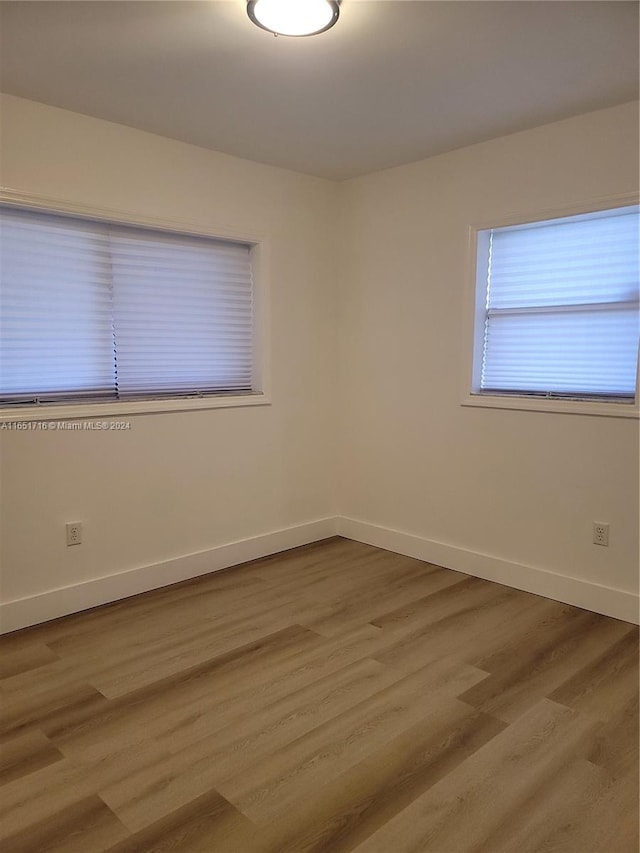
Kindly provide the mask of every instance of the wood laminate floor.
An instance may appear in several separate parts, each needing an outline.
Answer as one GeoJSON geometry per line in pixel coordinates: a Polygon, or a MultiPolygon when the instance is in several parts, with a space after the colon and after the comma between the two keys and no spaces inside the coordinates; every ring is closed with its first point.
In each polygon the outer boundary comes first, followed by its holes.
{"type": "Polygon", "coordinates": [[[629,624],[350,541],[334,539],[16,633],[0,640],[2,720],[0,775],[0,848],[4,853],[190,851],[206,853],[342,853],[534,853],[638,853],[638,630],[629,624]]]}

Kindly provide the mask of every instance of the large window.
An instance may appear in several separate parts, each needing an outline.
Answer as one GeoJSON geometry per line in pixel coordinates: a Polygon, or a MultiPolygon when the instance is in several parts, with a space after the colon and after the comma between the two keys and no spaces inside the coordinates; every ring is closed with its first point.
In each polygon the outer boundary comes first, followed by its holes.
{"type": "Polygon", "coordinates": [[[472,393],[478,395],[506,395],[619,402],[634,402],[636,390],[639,334],[638,207],[627,207],[619,209],[479,231],[477,246],[476,315],[472,393]]]}
{"type": "Polygon", "coordinates": [[[1,246],[0,333],[0,405],[15,404],[144,399],[250,393],[254,388],[253,292],[250,245],[7,207],[0,208],[1,246]]]}

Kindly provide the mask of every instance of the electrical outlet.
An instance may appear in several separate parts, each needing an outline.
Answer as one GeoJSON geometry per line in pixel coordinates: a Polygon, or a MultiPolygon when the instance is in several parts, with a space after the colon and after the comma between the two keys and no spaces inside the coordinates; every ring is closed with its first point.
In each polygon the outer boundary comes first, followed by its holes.
{"type": "Polygon", "coordinates": [[[609,546],[609,524],[607,523],[593,522],[593,543],[598,545],[605,546],[609,546]]]}
{"type": "Polygon", "coordinates": [[[66,523],[66,541],[68,546],[81,544],[82,540],[82,526],[81,522],[66,523]]]}

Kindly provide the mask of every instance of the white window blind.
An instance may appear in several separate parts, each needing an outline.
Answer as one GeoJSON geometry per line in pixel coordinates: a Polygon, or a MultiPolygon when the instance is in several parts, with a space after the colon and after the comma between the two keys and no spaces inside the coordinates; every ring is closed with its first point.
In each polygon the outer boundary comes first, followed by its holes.
{"type": "Polygon", "coordinates": [[[484,264],[481,280],[486,299],[479,391],[585,397],[633,398],[635,393],[639,337],[638,208],[626,209],[488,231],[479,262],[484,264]]]}
{"type": "Polygon", "coordinates": [[[113,276],[115,345],[117,357],[117,385],[121,396],[155,393],[183,393],[250,390],[252,381],[252,285],[248,246],[135,229],[113,228],[110,239],[113,276]]]}
{"type": "Polygon", "coordinates": [[[4,403],[85,399],[115,399],[212,394],[253,390],[253,290],[249,245],[8,208],[0,211],[1,246],[0,329],[0,400],[4,403]]]}
{"type": "Polygon", "coordinates": [[[80,398],[112,396],[114,391],[114,356],[112,336],[112,307],[108,248],[106,230],[93,224],[43,215],[32,216],[22,211],[3,210],[1,220],[0,265],[1,280],[0,299],[0,398],[6,401],[40,398],[56,399],[70,395],[80,398]]]}

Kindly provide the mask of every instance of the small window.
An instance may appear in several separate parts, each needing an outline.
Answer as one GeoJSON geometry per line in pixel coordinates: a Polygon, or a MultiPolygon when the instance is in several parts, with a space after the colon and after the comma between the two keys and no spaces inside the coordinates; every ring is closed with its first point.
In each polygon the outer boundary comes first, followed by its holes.
{"type": "Polygon", "coordinates": [[[632,403],[635,398],[639,334],[638,207],[629,207],[477,232],[476,314],[472,393],[478,395],[518,395],[626,402],[632,403]]]}
{"type": "Polygon", "coordinates": [[[0,320],[0,405],[15,404],[150,399],[254,392],[253,291],[249,245],[201,237],[6,207],[0,209],[1,243],[0,320]]]}

